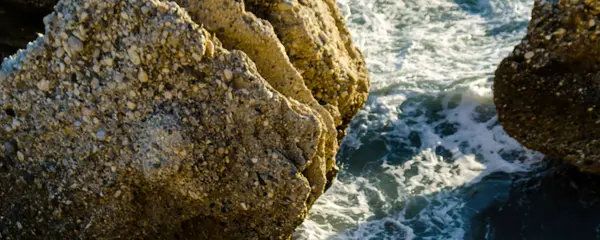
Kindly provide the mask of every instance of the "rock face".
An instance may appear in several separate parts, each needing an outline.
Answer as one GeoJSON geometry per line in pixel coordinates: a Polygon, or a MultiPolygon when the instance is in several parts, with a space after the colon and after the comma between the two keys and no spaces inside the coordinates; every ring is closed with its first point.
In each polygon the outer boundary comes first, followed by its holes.
{"type": "Polygon", "coordinates": [[[336,0],[247,0],[245,3],[247,8],[258,16],[269,21],[273,26],[277,35],[285,47],[288,56],[293,64],[303,76],[306,84],[312,91],[316,99],[327,107],[337,109],[341,115],[335,120],[339,121],[337,126],[339,139],[345,135],[345,130],[352,119],[362,107],[367,98],[369,87],[368,74],[362,53],[353,45],[350,34],[340,13],[336,6],[336,0]]]}
{"type": "Polygon", "coordinates": [[[561,0],[559,1],[536,1],[527,35],[510,56],[503,61],[496,72],[494,87],[495,100],[500,122],[508,133],[529,148],[540,151],[545,154],[566,159],[582,170],[599,173],[600,169],[600,47],[600,18],[600,3],[596,1],[561,0]]]}
{"type": "MultiPolygon", "coordinates": [[[[53,13],[44,18],[45,34],[14,55],[4,60],[0,69],[0,227],[0,238],[89,238],[220,239],[287,238],[304,219],[312,204],[332,182],[337,172],[335,158],[340,130],[366,100],[368,82],[362,55],[354,48],[334,6],[329,4],[326,10],[317,8],[340,25],[323,25],[321,29],[337,29],[327,47],[311,56],[324,62],[335,61],[323,78],[305,76],[306,72],[289,54],[288,45],[277,40],[280,29],[246,11],[243,2],[226,0],[165,2],[156,0],[61,0],[53,13]],[[316,86],[326,89],[334,82],[344,83],[346,94],[312,98],[316,86]],[[329,51],[327,60],[322,56],[329,51]]],[[[326,71],[325,64],[314,67],[326,71]]]]}

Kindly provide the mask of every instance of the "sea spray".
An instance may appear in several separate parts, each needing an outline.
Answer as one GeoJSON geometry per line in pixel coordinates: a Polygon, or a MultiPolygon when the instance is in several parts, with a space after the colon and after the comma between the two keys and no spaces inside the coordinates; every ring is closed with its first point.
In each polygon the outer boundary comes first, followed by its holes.
{"type": "Polygon", "coordinates": [[[338,162],[342,169],[337,181],[327,193],[313,206],[310,216],[295,234],[295,239],[462,239],[469,234],[472,217],[496,199],[505,199],[508,193],[512,174],[529,171],[542,158],[541,154],[527,150],[506,134],[498,123],[492,99],[491,84],[496,66],[524,35],[532,6],[532,1],[484,0],[402,0],[340,0],[339,5],[351,29],[355,42],[365,54],[372,77],[371,96],[367,105],[354,120],[338,156],[338,162]]]}

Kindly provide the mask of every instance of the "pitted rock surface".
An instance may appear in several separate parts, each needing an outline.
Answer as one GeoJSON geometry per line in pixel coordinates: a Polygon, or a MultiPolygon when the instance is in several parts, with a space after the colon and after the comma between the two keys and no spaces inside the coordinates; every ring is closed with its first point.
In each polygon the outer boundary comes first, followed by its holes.
{"type": "Polygon", "coordinates": [[[495,102],[500,122],[508,133],[527,147],[541,152],[547,155],[565,159],[584,171],[599,173],[600,169],[600,85],[600,27],[600,5],[599,1],[577,0],[562,0],[558,1],[536,1],[527,35],[508,58],[502,62],[496,72],[494,83],[495,102]]]}
{"type": "Polygon", "coordinates": [[[45,18],[46,34],[3,62],[0,74],[0,142],[4,145],[0,155],[0,234],[14,238],[51,237],[113,238],[125,236],[129,238],[266,238],[288,237],[306,215],[312,195],[310,177],[302,174],[325,166],[315,164],[315,157],[324,155],[320,137],[326,129],[320,117],[307,105],[286,97],[274,89],[260,75],[251,59],[241,51],[224,49],[219,41],[190,19],[186,11],[175,4],[151,0],[126,1],[66,0],[58,3],[55,12],[45,18]]]}

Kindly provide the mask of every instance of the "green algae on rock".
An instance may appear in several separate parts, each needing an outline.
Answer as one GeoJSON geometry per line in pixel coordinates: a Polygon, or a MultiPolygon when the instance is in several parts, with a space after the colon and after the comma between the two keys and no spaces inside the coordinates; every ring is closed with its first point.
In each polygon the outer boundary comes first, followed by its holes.
{"type": "MultiPolygon", "coordinates": [[[[158,239],[189,238],[287,238],[304,219],[312,203],[332,180],[333,158],[337,146],[332,117],[312,100],[301,85],[291,82],[300,89],[296,93],[274,83],[287,81],[265,73],[265,62],[253,61],[252,56],[234,48],[227,50],[216,37],[190,19],[187,12],[174,3],[154,0],[62,0],[55,7],[55,12],[44,18],[45,34],[3,62],[0,74],[0,144],[0,234],[16,238],[154,238],[158,239]]],[[[279,69],[290,69],[285,61],[279,69]]],[[[295,79],[294,71],[286,70],[295,79]]]]}
{"type": "Polygon", "coordinates": [[[551,156],[563,158],[584,171],[600,173],[600,116],[599,112],[600,102],[600,30],[596,24],[600,15],[600,5],[599,1],[577,0],[561,0],[559,1],[536,1],[526,37],[500,65],[497,70],[494,85],[495,102],[500,122],[508,133],[527,147],[551,156]]]}

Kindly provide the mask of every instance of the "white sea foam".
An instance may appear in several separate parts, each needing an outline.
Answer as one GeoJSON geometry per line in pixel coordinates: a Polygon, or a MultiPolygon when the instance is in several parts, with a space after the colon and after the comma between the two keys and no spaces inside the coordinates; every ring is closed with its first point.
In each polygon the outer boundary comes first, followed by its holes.
{"type": "Polygon", "coordinates": [[[345,164],[338,180],[327,193],[318,200],[311,211],[311,215],[294,235],[298,239],[463,239],[469,223],[461,215],[465,210],[465,202],[459,191],[477,183],[492,173],[529,171],[532,164],[541,158],[540,154],[525,149],[505,133],[497,121],[492,100],[491,79],[497,65],[511,50],[524,34],[532,5],[528,0],[339,0],[339,5],[351,29],[355,42],[365,54],[372,77],[371,97],[366,107],[356,118],[343,144],[339,161],[345,164]],[[364,155],[360,152],[368,148],[379,149],[364,155]]]}

